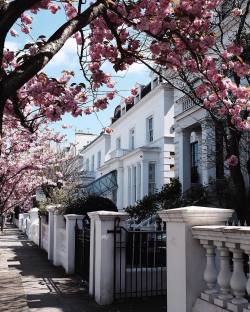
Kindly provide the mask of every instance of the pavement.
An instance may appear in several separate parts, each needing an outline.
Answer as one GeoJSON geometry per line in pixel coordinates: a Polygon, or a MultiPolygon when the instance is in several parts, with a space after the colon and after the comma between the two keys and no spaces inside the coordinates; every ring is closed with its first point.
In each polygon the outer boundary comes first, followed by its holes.
{"type": "Polygon", "coordinates": [[[166,312],[165,298],[150,298],[131,300],[107,306],[100,306],[88,295],[88,291],[79,277],[66,275],[63,268],[54,266],[48,261],[46,252],[40,249],[15,227],[8,223],[2,234],[0,231],[0,312],[136,312],[140,311],[147,312],[166,312]]]}

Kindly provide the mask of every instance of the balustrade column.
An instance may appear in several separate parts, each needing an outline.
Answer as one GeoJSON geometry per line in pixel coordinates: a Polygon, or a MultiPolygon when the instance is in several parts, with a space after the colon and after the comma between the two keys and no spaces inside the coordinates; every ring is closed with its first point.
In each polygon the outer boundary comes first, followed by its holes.
{"type": "Polygon", "coordinates": [[[233,272],[230,281],[230,285],[233,293],[235,297],[228,303],[227,308],[231,311],[242,311],[242,307],[246,305],[249,302],[244,298],[246,291],[246,284],[247,280],[243,269],[243,251],[240,249],[238,244],[227,243],[228,247],[231,247],[230,250],[233,254],[233,272]]]}
{"type": "Polygon", "coordinates": [[[217,278],[217,282],[219,287],[220,288],[218,297],[214,299],[214,303],[219,306],[225,308],[227,305],[228,300],[233,298],[233,297],[230,291],[230,281],[231,277],[230,262],[230,255],[229,250],[226,246],[225,248],[225,244],[226,243],[218,241],[220,242],[214,242],[217,247],[219,252],[220,270],[217,278]]]}
{"type": "Polygon", "coordinates": [[[216,287],[217,281],[217,272],[215,260],[215,247],[213,243],[213,241],[204,240],[200,240],[200,242],[206,250],[206,267],[203,275],[207,288],[201,295],[201,298],[204,300],[213,302],[214,296],[214,295],[218,293],[218,291],[216,287]]]}
{"type": "MultiPolygon", "coordinates": [[[[249,297],[250,297],[250,251],[249,247],[250,247],[249,245],[245,246],[244,245],[240,247],[242,247],[242,248],[248,256],[249,262],[248,260],[249,270],[246,286],[246,290],[249,297]]],[[[243,312],[250,312],[250,302],[247,307],[243,309],[243,312]]]]}

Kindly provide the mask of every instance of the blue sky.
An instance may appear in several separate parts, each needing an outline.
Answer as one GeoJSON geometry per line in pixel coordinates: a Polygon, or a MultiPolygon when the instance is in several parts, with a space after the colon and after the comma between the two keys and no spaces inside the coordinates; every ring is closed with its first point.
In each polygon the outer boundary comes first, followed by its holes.
{"type": "MultiPolygon", "coordinates": [[[[110,119],[113,115],[114,109],[120,102],[120,97],[117,97],[109,106],[106,110],[98,112],[98,119],[94,114],[75,118],[68,114],[63,117],[62,121],[53,124],[52,126],[55,130],[67,135],[68,141],[73,143],[75,130],[80,130],[99,134],[102,129],[102,125],[107,126],[110,124],[110,119]],[[62,129],[61,124],[69,124],[73,127],[69,129],[62,129]]],[[[76,44],[74,39],[69,39],[63,48],[51,61],[45,68],[44,70],[50,77],[58,77],[64,69],[76,72],[74,79],[77,83],[81,81],[81,74],[79,68],[78,60],[76,52],[76,44]]],[[[31,36],[36,39],[39,35],[44,35],[48,37],[66,20],[63,10],[61,10],[55,15],[42,10],[33,20],[31,36]]],[[[149,83],[149,72],[142,64],[135,64],[126,72],[121,73],[122,78],[113,78],[116,83],[115,89],[119,91],[122,96],[126,96],[130,93],[129,90],[134,86],[136,82],[143,84],[149,83]]],[[[23,47],[24,43],[28,43],[29,39],[19,31],[19,27],[17,24],[14,28],[19,33],[19,37],[17,38],[8,37],[6,47],[13,48],[23,47]]],[[[106,68],[112,70],[110,66],[106,65],[106,68]]],[[[31,38],[29,42],[33,42],[31,38]]]]}

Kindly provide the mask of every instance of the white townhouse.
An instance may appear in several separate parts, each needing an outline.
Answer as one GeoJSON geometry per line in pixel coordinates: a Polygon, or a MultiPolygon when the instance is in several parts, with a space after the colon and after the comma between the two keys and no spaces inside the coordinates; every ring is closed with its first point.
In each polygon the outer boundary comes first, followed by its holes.
{"type": "Polygon", "coordinates": [[[210,179],[212,178],[221,177],[223,169],[217,165],[216,169],[216,154],[215,150],[216,134],[213,126],[209,119],[207,111],[195,105],[189,97],[183,96],[178,99],[175,104],[175,123],[174,127],[175,133],[175,174],[179,179],[182,185],[183,192],[191,188],[192,185],[199,184],[208,185],[210,179]]]}
{"type": "Polygon", "coordinates": [[[83,157],[84,169],[95,179],[87,188],[88,191],[111,198],[117,205],[118,209],[122,209],[133,204],[144,196],[152,193],[160,189],[166,183],[170,182],[170,179],[174,177],[174,134],[173,130],[174,116],[174,90],[168,85],[159,81],[158,77],[153,77],[151,82],[145,86],[138,85],[138,94],[134,99],[133,105],[126,105],[122,102],[115,110],[111,126],[114,131],[110,134],[101,134],[80,152],[83,157]]]}
{"type": "MultiPolygon", "coordinates": [[[[175,89],[174,119],[175,143],[175,176],[178,177],[182,185],[183,193],[192,186],[196,184],[208,185],[211,180],[219,180],[228,174],[227,169],[224,165],[223,144],[219,133],[215,128],[206,110],[195,105],[190,98],[175,89]]],[[[223,32],[223,41],[226,46],[231,41],[230,36],[239,26],[238,20],[230,14],[235,5],[233,0],[228,0],[221,5],[222,19],[221,25],[223,32]]],[[[250,183],[248,174],[243,172],[246,185],[249,187],[250,183]]],[[[219,46],[221,41],[219,28],[217,31],[219,46]]],[[[250,22],[250,14],[248,14],[247,19],[248,25],[250,22]]],[[[243,12],[245,4],[242,5],[243,12]]]]}

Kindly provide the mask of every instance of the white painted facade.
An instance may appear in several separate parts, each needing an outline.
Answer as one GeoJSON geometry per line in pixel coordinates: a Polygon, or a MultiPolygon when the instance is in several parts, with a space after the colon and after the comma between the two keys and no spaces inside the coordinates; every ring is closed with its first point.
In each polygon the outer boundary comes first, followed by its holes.
{"type": "MultiPolygon", "coordinates": [[[[175,176],[181,181],[183,193],[196,183],[206,186],[213,180],[221,178],[218,168],[216,170],[216,149],[215,145],[216,139],[216,133],[214,125],[209,116],[208,112],[204,109],[197,106],[193,103],[191,99],[179,91],[175,90],[174,119],[175,143],[175,176]],[[197,168],[193,170],[195,166],[197,168]]],[[[225,45],[229,44],[231,41],[230,35],[238,29],[238,20],[229,14],[222,23],[223,33],[224,32],[223,41],[225,45]]],[[[250,183],[248,174],[243,169],[243,174],[246,186],[249,188],[250,183]]],[[[226,165],[223,169],[225,177],[229,174],[227,166],[226,165]]],[[[243,151],[242,155],[247,158],[243,160],[246,162],[248,155],[243,151]]],[[[250,22],[250,14],[248,14],[247,21],[250,22]]],[[[231,7],[233,3],[231,0],[228,4],[231,7]]],[[[219,38],[218,46],[220,46],[220,38],[219,38]]],[[[226,3],[225,9],[227,9],[227,5],[226,3]]],[[[218,30],[218,37],[220,33],[218,30]]]]}
{"type": "Polygon", "coordinates": [[[175,162],[176,160],[175,174],[179,179],[182,185],[183,191],[187,190],[195,183],[199,183],[204,185],[208,185],[210,179],[216,177],[214,157],[215,155],[214,150],[215,134],[212,126],[209,122],[207,111],[194,105],[188,97],[184,96],[176,100],[175,107],[175,162]],[[197,172],[193,175],[192,168],[196,167],[197,172]],[[196,150],[196,156],[194,156],[194,152],[192,149],[192,144],[196,150]],[[197,159],[191,160],[192,156],[197,159]]]}
{"type": "Polygon", "coordinates": [[[81,131],[75,131],[75,140],[74,144],[70,146],[69,154],[73,156],[75,156],[79,154],[80,150],[87,146],[88,145],[99,136],[97,135],[92,133],[88,133],[81,131]]]}
{"type": "Polygon", "coordinates": [[[164,83],[158,83],[158,79],[153,79],[151,83],[145,87],[140,87],[139,94],[134,100],[134,105],[128,110],[123,102],[120,106],[120,113],[113,118],[113,122],[111,126],[113,131],[110,135],[106,134],[102,134],[93,142],[80,152],[84,159],[84,169],[94,173],[93,176],[97,179],[111,172],[116,171],[117,185],[117,192],[110,197],[116,202],[118,209],[122,209],[134,203],[146,195],[160,189],[166,183],[170,182],[170,179],[174,177],[174,135],[173,131],[174,111],[174,90],[164,83]]]}

